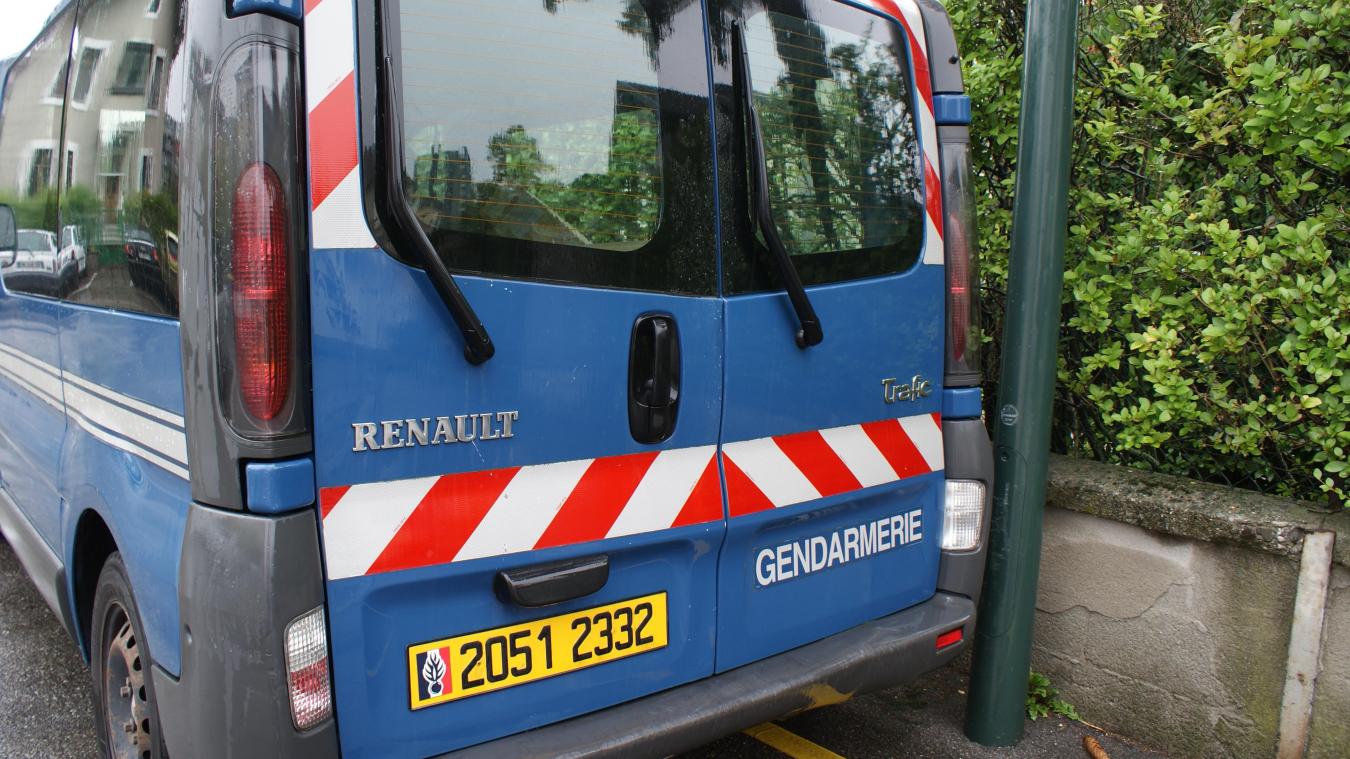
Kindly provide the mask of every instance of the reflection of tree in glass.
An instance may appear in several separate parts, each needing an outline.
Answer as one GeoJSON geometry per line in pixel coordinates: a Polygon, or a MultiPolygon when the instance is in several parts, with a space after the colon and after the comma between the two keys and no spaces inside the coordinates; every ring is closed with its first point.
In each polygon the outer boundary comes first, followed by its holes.
{"type": "Polygon", "coordinates": [[[917,202],[916,146],[897,59],[886,50],[879,55],[865,41],[826,45],[832,36],[812,21],[769,13],[775,52],[784,69],[767,94],[757,81],[756,103],[761,115],[775,216],[786,247],[794,254],[877,247],[896,242],[907,233],[917,202]]]}
{"type": "Polygon", "coordinates": [[[651,111],[640,109],[615,115],[608,137],[585,127],[595,125],[595,120],[558,125],[547,131],[547,152],[558,161],[571,161],[572,165],[558,165],[545,158],[539,139],[521,125],[512,125],[494,134],[486,145],[492,173],[490,181],[473,181],[467,149],[446,152],[438,144],[417,157],[413,195],[420,218],[433,224],[439,218],[464,231],[556,243],[619,248],[639,247],[653,236],[659,212],[660,193],[656,119],[651,111]],[[608,155],[605,170],[577,173],[575,163],[608,155]],[[567,182],[559,179],[564,167],[576,175],[567,182]]]}

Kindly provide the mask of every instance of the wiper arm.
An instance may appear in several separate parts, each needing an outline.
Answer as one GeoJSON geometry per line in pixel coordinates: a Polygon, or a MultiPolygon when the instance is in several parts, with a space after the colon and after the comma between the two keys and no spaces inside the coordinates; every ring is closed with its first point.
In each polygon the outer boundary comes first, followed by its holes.
{"type": "Polygon", "coordinates": [[[375,193],[376,209],[393,243],[403,250],[410,250],[428,274],[434,287],[462,334],[465,358],[472,365],[482,364],[494,355],[495,348],[488,333],[419,223],[405,193],[403,178],[404,161],[401,100],[388,48],[389,43],[382,30],[380,58],[377,62],[379,70],[377,116],[380,132],[377,142],[376,170],[379,177],[375,193]]]}
{"type": "Polygon", "coordinates": [[[800,349],[819,344],[823,339],[822,326],[775,224],[769,194],[769,183],[763,147],[763,137],[754,97],[745,32],[741,21],[736,19],[733,23],[734,42],[738,49],[735,54],[734,70],[747,120],[746,128],[752,189],[752,208],[755,225],[761,233],[773,259],[799,323],[796,342],[800,349]]]}

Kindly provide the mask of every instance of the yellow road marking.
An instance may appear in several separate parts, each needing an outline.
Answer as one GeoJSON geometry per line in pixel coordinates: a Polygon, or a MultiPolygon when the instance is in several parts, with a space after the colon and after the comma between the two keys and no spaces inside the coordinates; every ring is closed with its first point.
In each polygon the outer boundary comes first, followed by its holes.
{"type": "Polygon", "coordinates": [[[766,722],[742,731],[747,735],[795,759],[844,759],[844,757],[772,723],[766,722]]]}

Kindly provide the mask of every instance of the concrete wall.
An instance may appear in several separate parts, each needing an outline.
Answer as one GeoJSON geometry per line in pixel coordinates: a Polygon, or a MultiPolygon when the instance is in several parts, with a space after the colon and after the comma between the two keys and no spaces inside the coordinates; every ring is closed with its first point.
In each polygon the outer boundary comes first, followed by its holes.
{"type": "MultiPolygon", "coordinates": [[[[1340,529],[1345,518],[1309,512],[1305,504],[1092,463],[1059,459],[1053,462],[1043,545],[1033,668],[1046,674],[1087,721],[1178,757],[1271,757],[1275,755],[1302,533],[1308,529],[1340,529]]],[[[1308,757],[1350,757],[1350,577],[1343,543],[1337,545],[1323,649],[1308,757]]]]}

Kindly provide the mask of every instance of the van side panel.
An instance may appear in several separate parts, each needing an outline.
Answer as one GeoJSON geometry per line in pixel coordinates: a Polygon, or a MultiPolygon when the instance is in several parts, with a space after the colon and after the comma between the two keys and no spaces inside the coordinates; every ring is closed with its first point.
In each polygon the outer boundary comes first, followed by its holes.
{"type": "Polygon", "coordinates": [[[60,545],[59,497],[57,483],[61,451],[61,432],[65,425],[60,374],[60,350],[57,338],[57,304],[52,301],[11,293],[0,284],[0,482],[45,541],[54,549],[60,545]]]}
{"type": "Polygon", "coordinates": [[[83,511],[94,508],[108,524],[131,577],[149,646],[156,663],[173,674],[179,673],[177,580],[182,541],[189,499],[183,416],[179,324],[169,319],[63,304],[59,316],[70,424],[64,436],[61,490],[65,505],[63,518],[66,546],[74,546],[74,530],[83,511]]]}

